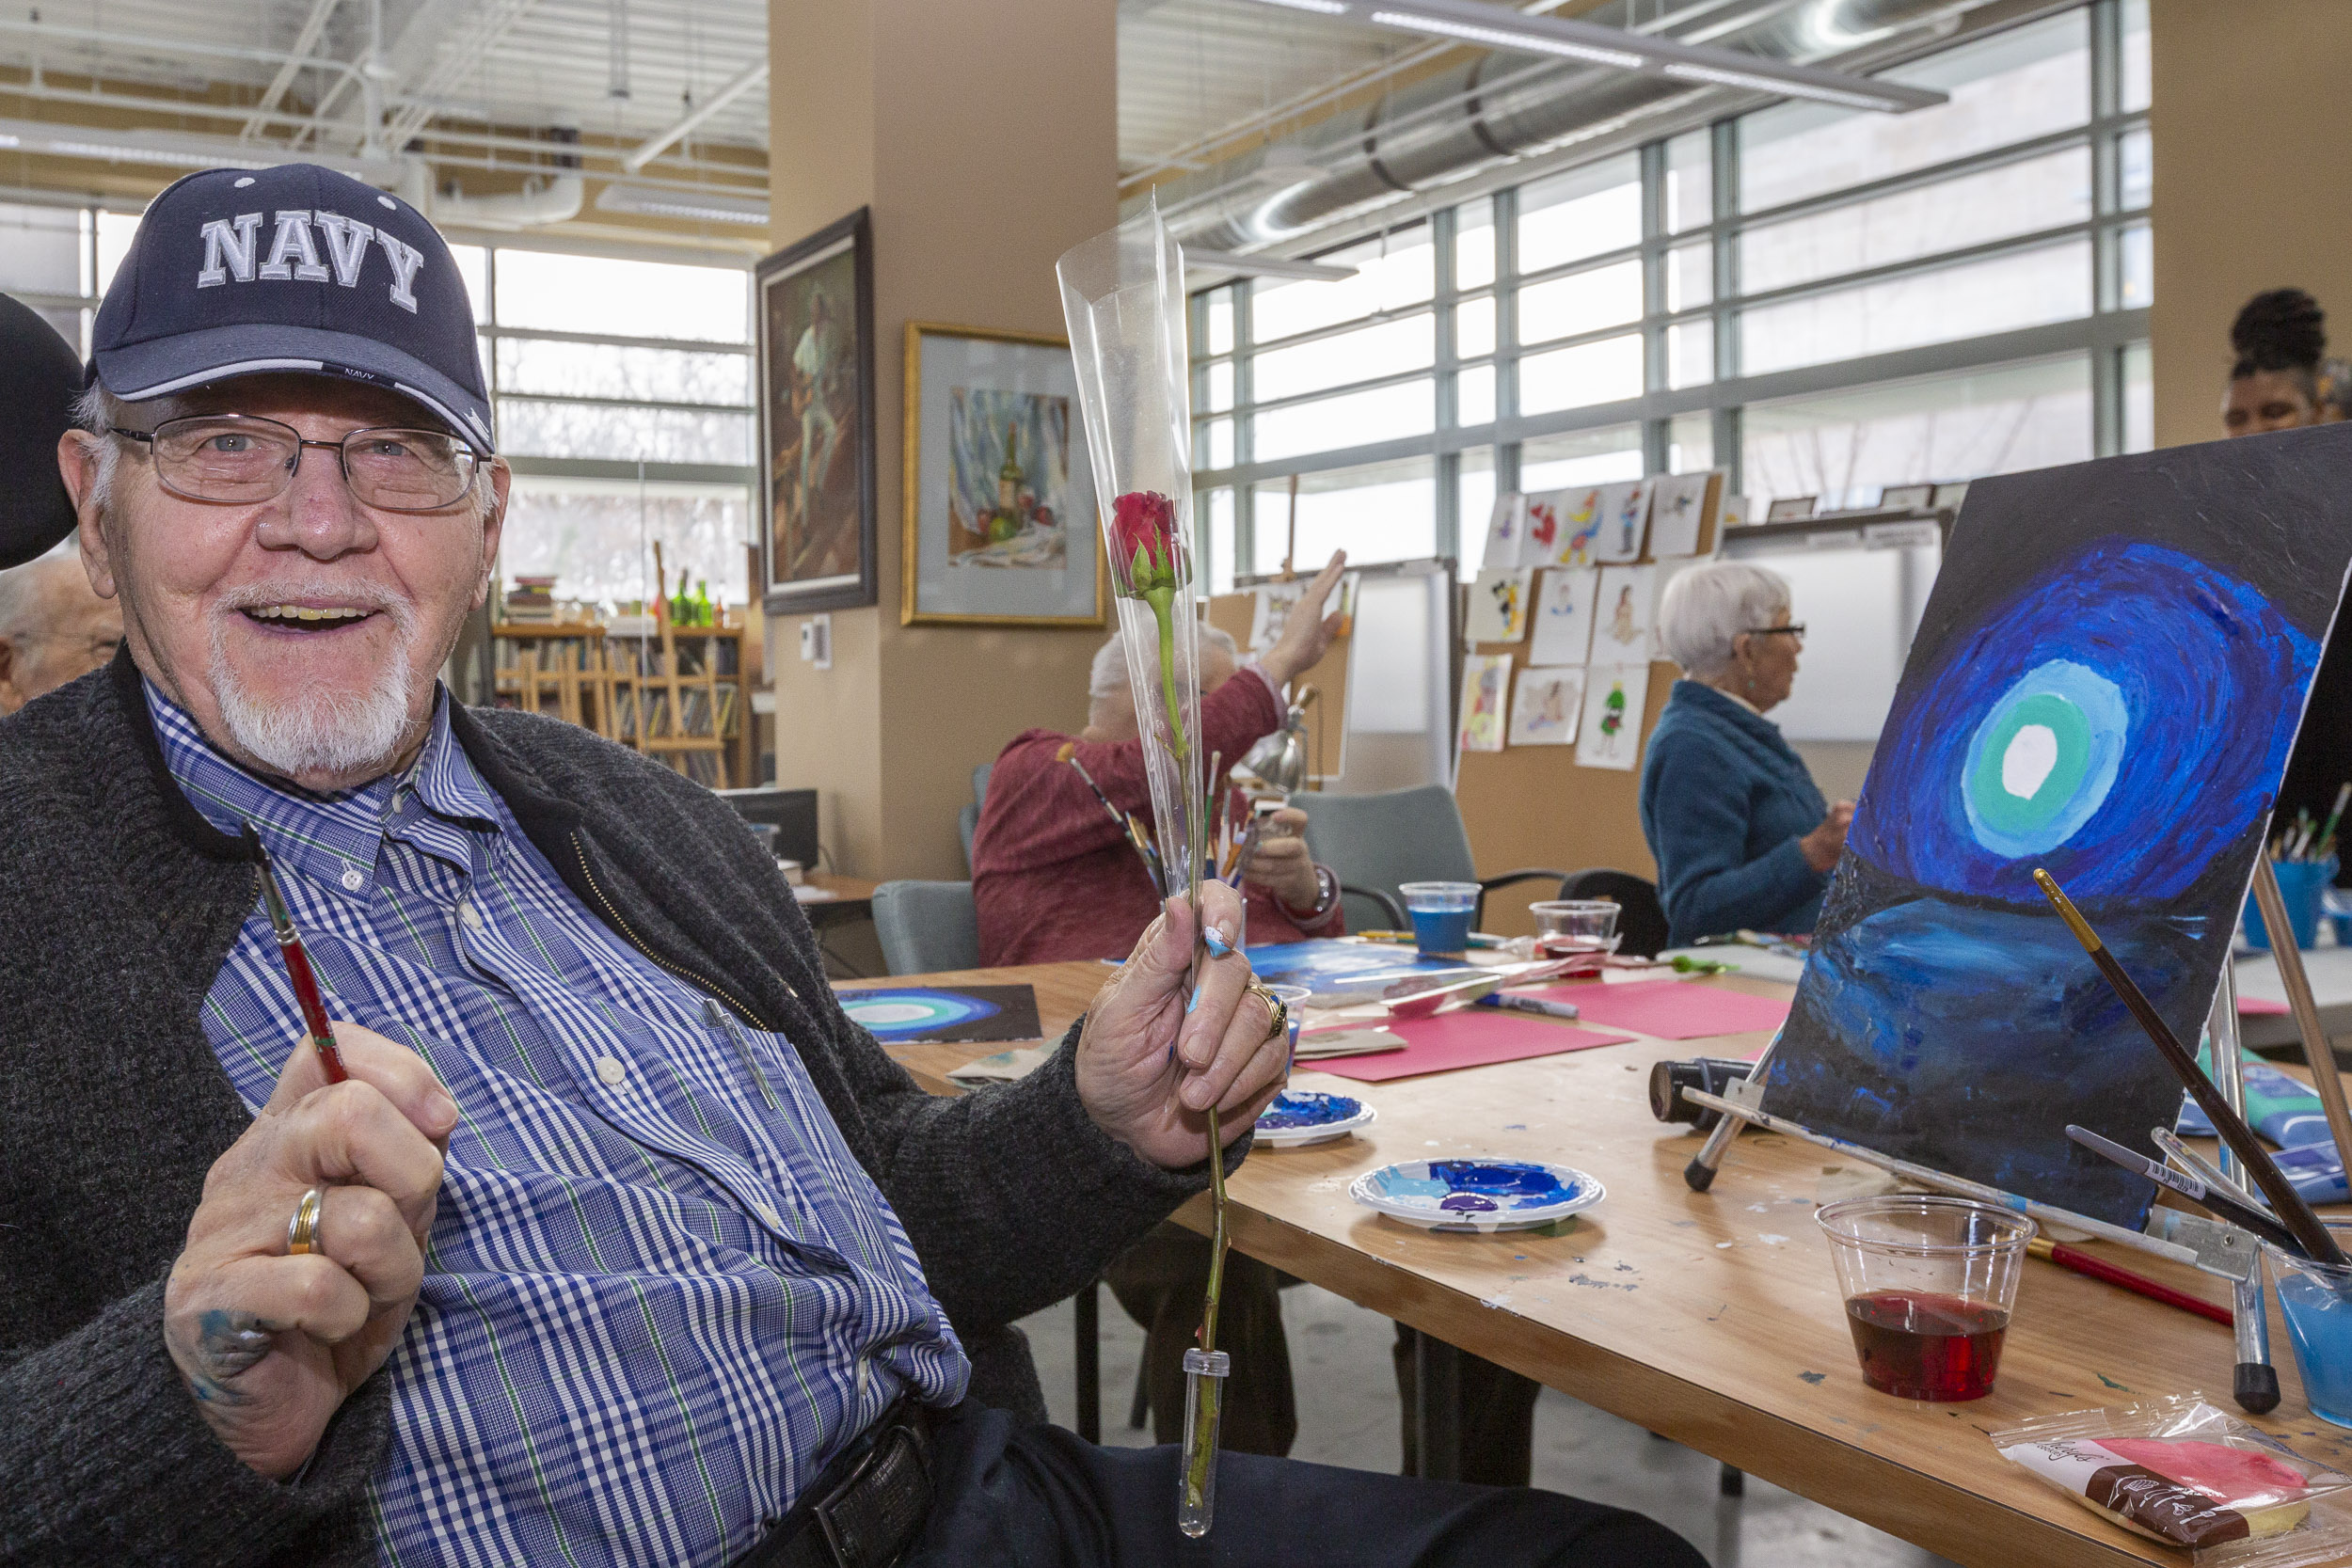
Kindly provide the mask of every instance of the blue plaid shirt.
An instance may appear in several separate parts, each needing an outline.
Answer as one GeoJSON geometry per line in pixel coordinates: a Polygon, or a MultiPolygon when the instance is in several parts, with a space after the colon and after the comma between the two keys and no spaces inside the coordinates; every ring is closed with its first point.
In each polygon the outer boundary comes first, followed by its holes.
{"type": "MultiPolygon", "coordinates": [[[[905,1389],[934,1404],[961,1398],[969,1368],[895,1212],[850,1150],[789,1041],[751,1028],[618,939],[577,900],[451,736],[444,700],[416,767],[345,794],[313,795],[260,782],[215,751],[190,718],[150,684],[147,696],[168,768],[199,812],[224,832],[256,825],[336,1015],[410,1046],[429,1062],[459,1104],[416,1314],[390,1360],[394,1439],[370,1492],[380,1560],[389,1564],[721,1564],[746,1550],[841,1448],[905,1389]]],[[[258,901],[205,999],[205,1029],[219,1060],[248,1106],[258,1110],[304,1031],[265,914],[258,901]]]]}

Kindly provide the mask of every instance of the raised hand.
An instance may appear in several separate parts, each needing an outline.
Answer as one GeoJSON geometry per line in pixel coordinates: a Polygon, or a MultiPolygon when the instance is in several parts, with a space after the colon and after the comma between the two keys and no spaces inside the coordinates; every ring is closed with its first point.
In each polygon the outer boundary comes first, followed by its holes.
{"type": "Polygon", "coordinates": [[[1324,609],[1344,572],[1345,552],[1336,550],[1328,562],[1311,581],[1293,608],[1274,646],[1260,657],[1260,665],[1279,688],[1320,661],[1340,631],[1342,617],[1336,610],[1327,615],[1324,609]]]}
{"type": "Polygon", "coordinates": [[[421,1056],[357,1024],[334,1022],[349,1081],[329,1086],[308,1041],[296,1047],[254,1124],[214,1164],[166,1290],[164,1331],[167,1349],[211,1428],[249,1467],[273,1480],[290,1475],[309,1458],[340,1403],[387,1359],[415,1305],[456,1105],[421,1056]],[[288,1255],[288,1226],[307,1190],[323,1191],[311,1253],[288,1255]]]}

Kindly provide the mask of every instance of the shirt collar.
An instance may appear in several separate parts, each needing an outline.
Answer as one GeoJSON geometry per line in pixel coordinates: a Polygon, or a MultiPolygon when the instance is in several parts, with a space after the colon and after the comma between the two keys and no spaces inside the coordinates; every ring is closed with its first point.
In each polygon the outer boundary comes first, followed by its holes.
{"type": "Polygon", "coordinates": [[[239,835],[250,822],[275,863],[330,894],[364,907],[373,896],[378,855],[398,789],[409,785],[426,809],[448,819],[496,829],[495,800],[450,731],[446,690],[437,690],[433,726],[415,764],[404,775],[387,775],[351,790],[316,794],[284,781],[265,780],[242,768],[215,747],[195,721],[149,679],[142,686],[167,768],[199,814],[220,832],[239,835]]]}

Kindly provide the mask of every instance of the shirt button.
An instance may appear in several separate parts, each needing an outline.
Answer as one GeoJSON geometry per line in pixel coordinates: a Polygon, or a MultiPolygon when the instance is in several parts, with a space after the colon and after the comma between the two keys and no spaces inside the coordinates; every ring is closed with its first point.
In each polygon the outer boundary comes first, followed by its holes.
{"type": "Polygon", "coordinates": [[[342,884],[348,891],[358,891],[364,885],[365,879],[364,874],[356,867],[347,867],[343,872],[341,879],[342,884]]]}
{"type": "Polygon", "coordinates": [[[862,1404],[868,1395],[870,1373],[870,1363],[862,1356],[856,1361],[856,1386],[858,1398],[862,1404]]]}
{"type": "Polygon", "coordinates": [[[623,1083],[627,1076],[627,1068],[620,1060],[609,1055],[596,1057],[595,1066],[598,1076],[607,1085],[617,1086],[623,1083]]]}
{"type": "Polygon", "coordinates": [[[782,1229],[782,1218],[777,1210],[771,1205],[763,1202],[755,1205],[755,1212],[764,1223],[772,1229],[782,1229]]]}
{"type": "Polygon", "coordinates": [[[469,899],[460,899],[457,908],[458,918],[469,930],[478,931],[483,927],[484,920],[469,899]]]}

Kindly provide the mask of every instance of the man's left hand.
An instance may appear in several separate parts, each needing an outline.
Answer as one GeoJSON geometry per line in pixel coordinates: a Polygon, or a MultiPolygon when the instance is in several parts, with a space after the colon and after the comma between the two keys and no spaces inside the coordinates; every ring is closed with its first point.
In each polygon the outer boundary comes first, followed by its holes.
{"type": "Polygon", "coordinates": [[[1315,909],[1321,898],[1321,885],[1305,840],[1300,835],[1307,822],[1306,813],[1285,806],[1267,816],[1253,852],[1246,880],[1268,889],[1287,908],[1297,912],[1315,909]]]}
{"type": "MultiPolygon", "coordinates": [[[[1098,993],[1076,1048],[1075,1077],[1081,1101],[1096,1124],[1145,1160],[1170,1170],[1200,1164],[1208,1157],[1205,1108],[1215,1103],[1225,1145],[1243,1134],[1288,1080],[1288,1032],[1271,1033],[1272,1011],[1262,997],[1245,989],[1252,973],[1239,951],[1223,958],[1202,957],[1198,992],[1190,991],[1194,936],[1190,912],[1183,898],[1170,898],[1123,966],[1098,993]]],[[[1239,894],[1214,880],[1200,889],[1202,921],[1230,943],[1243,925],[1239,894]]]]}

